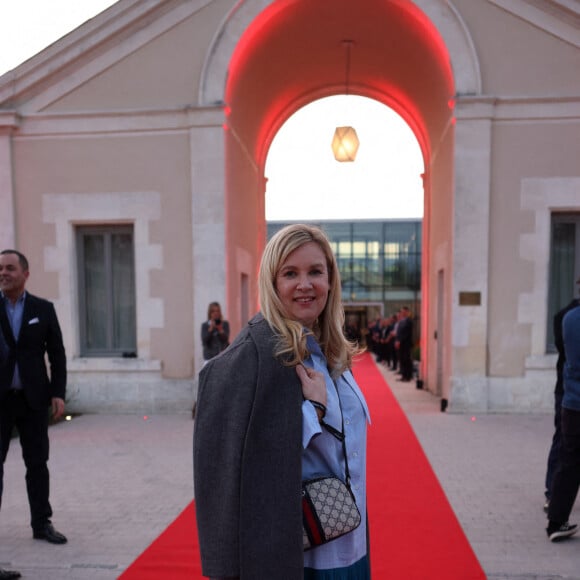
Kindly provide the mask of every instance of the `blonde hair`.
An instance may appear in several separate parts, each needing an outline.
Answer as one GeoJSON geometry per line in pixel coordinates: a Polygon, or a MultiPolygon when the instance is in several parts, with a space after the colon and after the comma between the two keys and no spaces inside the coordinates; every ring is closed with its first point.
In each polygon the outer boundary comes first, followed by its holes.
{"type": "Polygon", "coordinates": [[[341,283],[337,263],[328,239],[320,228],[303,224],[294,224],[285,227],[276,233],[267,244],[262,256],[259,274],[260,305],[262,314],[279,339],[274,354],[289,366],[295,366],[307,358],[306,334],[301,323],[288,317],[276,288],[276,277],[282,266],[290,254],[305,244],[312,242],[316,243],[325,255],[329,280],[329,295],[325,306],[312,330],[326,357],[332,376],[338,376],[351,366],[352,358],[358,351],[358,347],[347,340],[343,333],[344,313],[341,298],[341,283]]]}

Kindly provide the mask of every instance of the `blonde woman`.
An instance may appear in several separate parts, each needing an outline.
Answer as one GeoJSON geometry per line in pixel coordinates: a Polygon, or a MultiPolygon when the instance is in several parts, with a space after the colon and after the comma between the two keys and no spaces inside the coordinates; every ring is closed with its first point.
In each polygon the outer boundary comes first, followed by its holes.
{"type": "Polygon", "coordinates": [[[268,242],[261,261],[259,280],[261,313],[255,317],[221,356],[208,362],[201,373],[194,441],[194,474],[196,509],[203,574],[214,579],[238,578],[242,580],[368,580],[370,576],[366,519],[366,433],[369,416],[367,405],[349,369],[357,348],[343,334],[344,317],[338,268],[328,240],[319,228],[296,223],[281,230],[268,242]],[[329,473],[345,478],[345,448],[348,456],[350,480],[362,521],[357,529],[328,543],[304,552],[301,498],[301,481],[329,473]]]}

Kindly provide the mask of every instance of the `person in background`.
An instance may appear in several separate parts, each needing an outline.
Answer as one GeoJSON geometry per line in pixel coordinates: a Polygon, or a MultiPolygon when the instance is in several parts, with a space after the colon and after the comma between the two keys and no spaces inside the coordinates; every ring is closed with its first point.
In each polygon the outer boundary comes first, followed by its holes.
{"type": "Polygon", "coordinates": [[[203,354],[204,362],[208,361],[224,350],[229,344],[230,329],[228,321],[223,319],[220,304],[217,302],[211,302],[208,307],[208,320],[202,324],[201,331],[201,336],[203,347],[203,354]]]}
{"type": "Polygon", "coordinates": [[[248,323],[225,352],[208,362],[201,371],[198,408],[194,432],[194,479],[196,514],[203,574],[213,579],[238,578],[300,580],[336,579],[363,580],[370,579],[366,509],[366,435],[369,418],[367,404],[349,368],[358,348],[345,337],[339,270],[328,239],[319,228],[295,223],[277,232],[264,249],[259,274],[261,312],[248,323]],[[343,435],[352,487],[362,520],[356,529],[334,540],[305,552],[303,546],[301,481],[326,473],[345,478],[343,435]]]}
{"type": "MultiPolygon", "coordinates": [[[[204,365],[211,359],[227,348],[229,344],[230,329],[228,321],[223,319],[220,304],[217,302],[211,302],[208,307],[208,320],[201,325],[201,335],[203,350],[204,365]]],[[[195,419],[197,403],[198,383],[199,378],[196,376],[193,387],[194,395],[194,400],[192,408],[192,419],[195,419]]]]}
{"type": "MultiPolygon", "coordinates": [[[[561,437],[561,409],[563,394],[563,370],[566,359],[564,349],[562,333],[562,322],[565,315],[574,308],[580,306],[580,298],[575,298],[566,306],[556,313],[553,320],[554,343],[558,353],[558,357],[556,365],[556,381],[554,393],[554,432],[548,457],[545,481],[545,495],[544,512],[548,511],[551,494],[552,481],[557,468],[560,449],[561,437]]],[[[576,281],[580,291],[580,277],[576,281]]]]}
{"type": "Polygon", "coordinates": [[[357,320],[353,318],[349,318],[346,323],[345,330],[345,334],[348,340],[356,344],[360,344],[362,337],[357,320]]]}
{"type": "Polygon", "coordinates": [[[389,324],[390,318],[381,318],[378,342],[379,343],[376,362],[381,363],[386,363],[389,359],[389,324]]]}
{"type": "Polygon", "coordinates": [[[389,336],[389,343],[391,347],[391,362],[389,367],[393,372],[397,372],[398,368],[400,372],[399,350],[396,346],[396,340],[398,328],[401,316],[400,315],[400,311],[392,316],[392,321],[391,328],[389,336]]]}
{"type": "Polygon", "coordinates": [[[11,434],[15,425],[18,430],[26,472],[26,485],[30,508],[33,537],[54,544],[64,544],[68,539],[55,529],[51,523],[52,509],[49,500],[49,472],[47,464],[49,458],[48,407],[52,408],[52,417],[57,420],[64,415],[67,371],[66,358],[60,327],[53,304],[46,300],[25,292],[25,285],[29,275],[28,259],[17,250],[5,250],[0,253],[0,331],[8,348],[6,364],[2,366],[0,374],[0,421],[1,461],[5,462],[9,448],[11,434]],[[50,375],[47,370],[45,355],[50,366],[50,375]]]}
{"type": "Polygon", "coordinates": [[[392,370],[396,370],[397,358],[396,359],[395,339],[396,335],[395,331],[395,327],[397,320],[397,315],[393,315],[388,318],[388,323],[387,327],[385,331],[386,337],[386,366],[392,370]]]}
{"type": "Polygon", "coordinates": [[[558,541],[568,538],[576,533],[578,528],[577,524],[570,524],[568,520],[577,496],[580,484],[580,308],[573,308],[564,316],[562,326],[562,336],[566,360],[563,373],[564,383],[564,392],[562,400],[561,419],[561,441],[558,465],[552,484],[551,497],[548,509],[548,524],[546,531],[550,541],[558,541]]]}
{"type": "Polygon", "coordinates": [[[413,374],[412,350],[413,340],[413,323],[410,314],[409,307],[403,306],[400,311],[399,321],[397,325],[395,346],[398,353],[399,363],[399,367],[401,375],[401,381],[406,382],[411,381],[413,374]]]}
{"type": "Polygon", "coordinates": [[[368,350],[373,353],[377,358],[378,354],[379,345],[380,329],[380,323],[381,319],[382,318],[378,317],[373,321],[368,322],[367,346],[368,350]]]}

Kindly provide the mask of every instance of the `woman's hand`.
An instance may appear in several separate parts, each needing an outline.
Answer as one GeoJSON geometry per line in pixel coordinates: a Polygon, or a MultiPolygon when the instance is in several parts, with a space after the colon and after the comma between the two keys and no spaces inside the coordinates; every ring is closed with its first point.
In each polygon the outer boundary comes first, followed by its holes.
{"type": "Polygon", "coordinates": [[[325,406],[327,402],[326,382],[324,376],[321,372],[308,368],[301,364],[300,364],[295,368],[302,385],[303,396],[305,399],[318,402],[325,406]]]}

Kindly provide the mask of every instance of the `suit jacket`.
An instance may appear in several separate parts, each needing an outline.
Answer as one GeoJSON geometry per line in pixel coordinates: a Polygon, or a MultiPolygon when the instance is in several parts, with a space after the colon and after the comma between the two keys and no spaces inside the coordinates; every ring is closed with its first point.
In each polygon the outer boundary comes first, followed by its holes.
{"type": "Polygon", "coordinates": [[[402,347],[406,347],[410,348],[412,344],[413,323],[411,317],[401,318],[397,327],[397,334],[396,338],[400,341],[402,347]]]}
{"type": "Polygon", "coordinates": [[[39,409],[49,405],[52,397],[66,398],[66,358],[61,331],[53,304],[46,300],[27,293],[25,297],[21,328],[17,339],[14,338],[3,300],[0,304],[0,330],[7,348],[5,363],[0,366],[0,401],[8,392],[11,386],[15,366],[17,362],[22,385],[27,401],[32,408],[39,409]],[[50,367],[50,375],[48,371],[45,356],[47,354],[50,367]]]}
{"type": "Polygon", "coordinates": [[[301,507],[302,415],[302,388],[295,369],[283,365],[273,357],[275,337],[264,317],[257,315],[238,335],[230,347],[208,362],[201,371],[195,421],[194,448],[194,473],[196,513],[203,574],[212,577],[237,577],[254,580],[303,580],[302,512],[301,507]]]}

